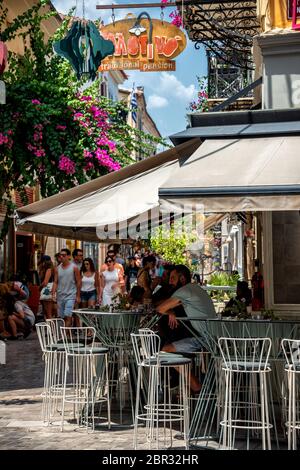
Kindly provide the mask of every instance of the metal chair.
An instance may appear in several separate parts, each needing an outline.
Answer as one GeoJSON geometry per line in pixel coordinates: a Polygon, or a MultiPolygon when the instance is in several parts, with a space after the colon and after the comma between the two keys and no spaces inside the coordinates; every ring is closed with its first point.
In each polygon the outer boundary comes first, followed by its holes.
{"type": "Polygon", "coordinates": [[[60,327],[64,327],[65,324],[63,319],[61,318],[53,318],[51,319],[46,319],[46,323],[48,322],[50,326],[52,334],[53,339],[55,343],[63,343],[62,338],[60,327]]]}
{"type": "Polygon", "coordinates": [[[107,411],[108,429],[111,425],[110,412],[110,403],[108,367],[108,349],[103,347],[97,347],[95,344],[95,329],[90,327],[61,327],[62,338],[66,354],[66,364],[63,385],[62,410],[62,422],[61,429],[63,432],[64,426],[64,420],[66,404],[70,402],[73,406],[73,411],[76,418],[78,427],[85,426],[87,431],[90,427],[94,431],[95,423],[95,405],[106,403],[107,407],[107,411]],[[67,380],[68,372],[72,373],[72,387],[69,386],[67,380]]]}
{"type": "Polygon", "coordinates": [[[300,381],[300,340],[282,339],[281,346],[283,350],[286,362],[284,370],[287,378],[287,400],[288,414],[286,423],[288,440],[288,449],[297,450],[297,430],[300,430],[300,389],[299,385],[300,381]]]}
{"type": "Polygon", "coordinates": [[[221,367],[224,372],[224,389],[223,418],[220,423],[222,428],[221,437],[223,448],[233,449],[234,447],[237,431],[247,431],[247,447],[249,450],[250,440],[250,435],[257,435],[260,431],[262,435],[262,450],[271,449],[270,429],[272,428],[272,424],[270,424],[268,404],[267,375],[271,370],[269,362],[269,357],[272,344],[270,338],[226,338],[222,337],[217,341],[222,355],[222,362],[221,367]]]}
{"type": "Polygon", "coordinates": [[[147,328],[136,333],[131,334],[135,358],[138,368],[136,403],[134,426],[134,448],[137,449],[138,444],[137,440],[138,436],[138,425],[140,421],[146,425],[146,438],[150,448],[159,449],[162,441],[164,448],[169,444],[172,448],[173,440],[173,433],[172,424],[176,423],[183,427],[183,436],[185,447],[188,450],[189,408],[189,381],[191,360],[175,354],[160,352],[160,337],[147,328]],[[175,368],[179,371],[179,386],[178,399],[177,403],[172,403],[172,396],[170,384],[170,371],[175,368]],[[140,405],[141,391],[143,387],[147,390],[146,395],[146,403],[140,413],[140,405]]]}

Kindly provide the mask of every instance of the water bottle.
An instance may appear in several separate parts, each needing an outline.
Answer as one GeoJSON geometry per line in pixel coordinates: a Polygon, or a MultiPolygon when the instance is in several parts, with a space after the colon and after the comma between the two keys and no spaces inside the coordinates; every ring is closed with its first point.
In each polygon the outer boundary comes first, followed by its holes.
{"type": "Polygon", "coordinates": [[[6,345],[4,341],[0,341],[0,364],[6,364],[6,345]]]}

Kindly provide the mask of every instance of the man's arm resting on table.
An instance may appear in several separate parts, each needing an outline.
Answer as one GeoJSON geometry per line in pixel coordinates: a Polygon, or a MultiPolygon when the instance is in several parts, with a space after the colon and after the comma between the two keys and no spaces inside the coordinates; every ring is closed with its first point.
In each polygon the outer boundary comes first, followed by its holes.
{"type": "Polygon", "coordinates": [[[178,321],[176,318],[176,316],[173,311],[174,310],[172,309],[181,304],[181,300],[174,298],[169,298],[160,304],[157,308],[157,312],[161,314],[165,314],[169,315],[169,325],[172,330],[178,326],[178,321]]]}
{"type": "Polygon", "coordinates": [[[181,304],[181,300],[176,298],[169,298],[161,303],[157,308],[157,311],[161,314],[168,314],[168,311],[171,310],[177,306],[181,304]]]}

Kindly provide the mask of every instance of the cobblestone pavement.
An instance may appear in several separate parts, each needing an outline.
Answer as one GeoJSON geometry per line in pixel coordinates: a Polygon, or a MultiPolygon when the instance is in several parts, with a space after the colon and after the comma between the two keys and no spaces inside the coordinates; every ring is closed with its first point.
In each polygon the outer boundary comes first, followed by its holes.
{"type": "MultiPolygon", "coordinates": [[[[69,450],[73,449],[82,450],[125,450],[133,450],[133,429],[128,427],[124,429],[116,426],[109,430],[105,428],[91,433],[84,430],[75,430],[73,425],[67,424],[63,433],[60,430],[60,422],[59,418],[50,426],[45,426],[41,420],[42,391],[44,367],[41,352],[35,331],[26,340],[14,341],[6,341],[7,351],[6,365],[0,365],[0,449],[31,449],[35,450],[56,449],[69,450]]],[[[184,448],[179,444],[183,441],[178,441],[178,448],[184,448]]]]}

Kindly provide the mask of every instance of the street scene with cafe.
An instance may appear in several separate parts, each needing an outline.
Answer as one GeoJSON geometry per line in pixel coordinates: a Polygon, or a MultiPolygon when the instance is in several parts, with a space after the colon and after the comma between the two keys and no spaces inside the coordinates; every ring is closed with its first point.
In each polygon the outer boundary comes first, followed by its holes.
{"type": "Polygon", "coordinates": [[[112,452],[102,464],[134,466],[136,451],[165,451],[166,461],[148,462],[174,464],[166,457],[179,450],[197,466],[199,451],[298,450],[300,421],[300,0],[168,0],[113,3],[91,0],[0,0],[0,446],[0,450],[91,450],[112,452]],[[114,460],[114,451],[131,451],[124,461],[114,460]]]}

